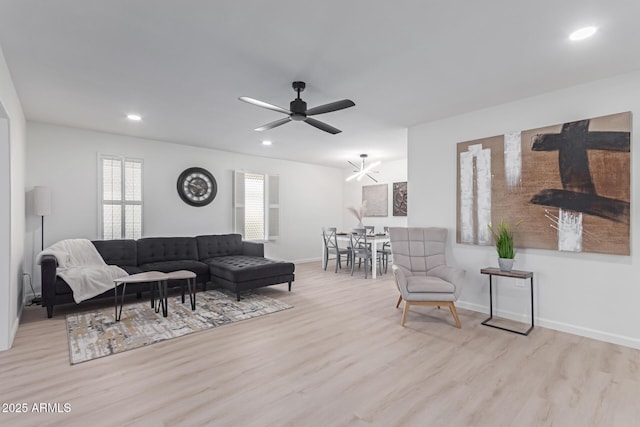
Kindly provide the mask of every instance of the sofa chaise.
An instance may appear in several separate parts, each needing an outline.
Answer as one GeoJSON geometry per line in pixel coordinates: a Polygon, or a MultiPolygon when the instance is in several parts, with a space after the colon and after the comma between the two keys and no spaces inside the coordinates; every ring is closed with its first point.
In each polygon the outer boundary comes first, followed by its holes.
{"type": "MultiPolygon", "coordinates": [[[[264,244],[244,241],[239,233],[226,235],[206,235],[194,237],[170,237],[144,238],[137,240],[100,240],[92,242],[107,264],[119,266],[129,274],[151,271],[170,272],[180,270],[188,270],[196,273],[196,280],[206,291],[208,283],[226,288],[234,292],[239,302],[241,292],[261,287],[288,282],[288,290],[291,291],[291,284],[294,280],[295,265],[290,262],[269,259],[264,257],[264,244]]],[[[52,318],[54,306],[74,302],[72,291],[68,284],[56,275],[57,261],[53,255],[44,255],[41,259],[42,297],[42,306],[47,308],[47,317],[52,318]]],[[[140,298],[142,292],[150,290],[147,284],[132,284],[126,287],[126,294],[136,294],[140,298]]],[[[90,299],[113,297],[115,292],[111,290],[90,299]]],[[[183,285],[178,282],[169,282],[169,286],[183,285]]]]}

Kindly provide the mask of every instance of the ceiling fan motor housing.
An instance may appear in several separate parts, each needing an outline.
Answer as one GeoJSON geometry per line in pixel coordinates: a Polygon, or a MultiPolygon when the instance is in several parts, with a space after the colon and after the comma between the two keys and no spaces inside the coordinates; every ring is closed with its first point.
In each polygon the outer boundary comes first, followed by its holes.
{"type": "Polygon", "coordinates": [[[306,118],[307,104],[306,102],[299,98],[292,100],[290,106],[291,115],[290,116],[292,120],[302,121],[306,118]]]}

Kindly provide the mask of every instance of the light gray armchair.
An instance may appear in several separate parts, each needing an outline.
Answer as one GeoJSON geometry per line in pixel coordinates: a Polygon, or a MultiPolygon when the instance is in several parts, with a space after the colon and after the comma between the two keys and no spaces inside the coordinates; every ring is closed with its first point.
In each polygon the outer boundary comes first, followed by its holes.
{"type": "Polygon", "coordinates": [[[465,271],[461,269],[447,266],[445,258],[445,246],[447,230],[443,228],[397,228],[391,227],[389,231],[393,257],[393,264],[392,268],[396,284],[401,294],[396,305],[396,309],[404,299],[405,304],[401,324],[405,325],[410,306],[414,305],[441,306],[448,306],[455,320],[456,327],[461,328],[460,320],[454,303],[461,292],[465,271]]]}

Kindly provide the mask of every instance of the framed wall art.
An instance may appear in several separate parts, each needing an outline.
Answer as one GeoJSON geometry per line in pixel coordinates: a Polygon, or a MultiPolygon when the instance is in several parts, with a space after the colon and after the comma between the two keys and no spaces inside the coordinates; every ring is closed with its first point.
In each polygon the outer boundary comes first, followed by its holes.
{"type": "Polygon", "coordinates": [[[365,208],[364,217],[388,217],[388,184],[378,184],[376,185],[362,186],[362,201],[365,208]]]}
{"type": "Polygon", "coordinates": [[[398,182],[393,184],[393,193],[392,197],[393,205],[393,216],[407,216],[407,182],[398,182]]]}
{"type": "Polygon", "coordinates": [[[523,219],[515,234],[516,245],[525,248],[536,248],[575,252],[590,252],[623,255],[630,255],[630,184],[631,112],[625,112],[491,137],[457,144],[457,221],[456,238],[458,243],[489,245],[493,243],[487,224],[497,224],[503,219],[513,224],[523,219]]]}

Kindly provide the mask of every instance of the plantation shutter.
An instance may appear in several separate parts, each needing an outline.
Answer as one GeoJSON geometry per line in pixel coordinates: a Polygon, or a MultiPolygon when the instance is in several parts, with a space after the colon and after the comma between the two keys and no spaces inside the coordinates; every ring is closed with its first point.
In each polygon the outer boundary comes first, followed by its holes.
{"type": "Polygon", "coordinates": [[[279,238],[279,211],[280,207],[279,200],[279,176],[275,175],[269,175],[268,180],[268,240],[274,240],[279,238]]]}
{"type": "Polygon", "coordinates": [[[279,178],[276,174],[272,176],[265,174],[240,171],[234,171],[234,194],[233,207],[234,231],[243,235],[245,240],[258,240],[262,241],[273,240],[279,237],[279,178]]]}
{"type": "Polygon", "coordinates": [[[234,171],[234,198],[233,202],[234,208],[234,212],[233,216],[234,220],[234,232],[244,235],[245,219],[245,201],[244,172],[238,171],[234,171]]]}

